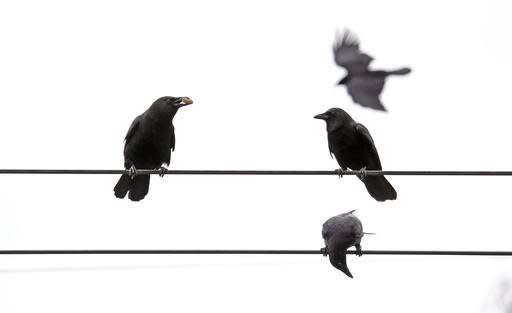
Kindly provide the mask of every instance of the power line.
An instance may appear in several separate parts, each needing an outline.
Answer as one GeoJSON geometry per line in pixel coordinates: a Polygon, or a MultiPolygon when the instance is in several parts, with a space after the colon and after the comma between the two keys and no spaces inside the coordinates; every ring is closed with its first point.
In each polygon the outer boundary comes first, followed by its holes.
{"type": "MultiPolygon", "coordinates": [[[[204,254],[217,255],[221,254],[240,255],[310,255],[325,254],[324,249],[314,250],[125,250],[121,249],[119,250],[0,250],[0,255],[158,255],[164,255],[179,254],[183,255],[200,254],[204,254]]],[[[413,255],[436,256],[512,256],[512,251],[463,251],[409,250],[364,250],[362,255],[413,255]]],[[[348,250],[346,254],[356,254],[355,250],[348,250]]]]}
{"type": "MultiPolygon", "coordinates": [[[[512,176],[512,171],[433,171],[429,170],[419,171],[396,171],[374,170],[340,170],[335,170],[168,170],[164,171],[165,174],[174,175],[337,175],[376,176],[383,175],[394,176],[512,176]]],[[[124,174],[129,174],[129,170],[112,170],[90,169],[0,169],[0,174],[97,174],[101,175],[124,174]]],[[[161,171],[157,169],[137,169],[137,175],[157,174],[161,174],[161,171]]]]}

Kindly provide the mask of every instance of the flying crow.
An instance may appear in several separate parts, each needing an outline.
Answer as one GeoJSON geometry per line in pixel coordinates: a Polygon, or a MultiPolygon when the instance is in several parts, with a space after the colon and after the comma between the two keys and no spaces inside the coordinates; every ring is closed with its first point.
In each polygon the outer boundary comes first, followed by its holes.
{"type": "Polygon", "coordinates": [[[345,85],[349,94],[352,98],[354,102],[358,103],[363,106],[378,110],[386,111],[379,98],[384,86],[386,77],[390,75],[404,75],[410,73],[411,69],[406,67],[399,69],[390,71],[380,70],[373,71],[368,69],[369,63],[374,59],[367,54],[360,52],[359,47],[359,42],[350,31],[346,30],[342,38],[335,41],[333,48],[335,63],[339,66],[345,68],[347,72],[346,76],[339,81],[338,85],[345,85]]]}

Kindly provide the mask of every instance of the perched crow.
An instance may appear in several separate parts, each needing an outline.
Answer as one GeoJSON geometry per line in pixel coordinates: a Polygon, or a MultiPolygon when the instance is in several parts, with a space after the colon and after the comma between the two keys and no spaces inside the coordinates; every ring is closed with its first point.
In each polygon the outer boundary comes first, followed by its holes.
{"type": "MultiPolygon", "coordinates": [[[[373,140],[368,130],[364,125],[357,123],[343,110],[339,108],[332,108],[324,113],[316,115],[314,118],[325,120],[327,127],[329,151],[336,159],[342,170],[346,170],[350,168],[354,170],[364,169],[375,170],[382,170],[381,163],[373,140]]],[[[397,193],[384,176],[368,176],[366,177],[359,177],[364,183],[370,195],[378,201],[393,200],[397,198],[397,193]]]]}
{"type": "Polygon", "coordinates": [[[352,214],[355,210],[329,218],[323,225],[322,236],[326,246],[324,252],[325,255],[329,255],[329,259],[332,265],[337,269],[341,271],[351,278],[353,277],[348,268],[346,262],[346,252],[349,247],[355,246],[358,257],[362,255],[360,242],[364,234],[361,222],[356,216],[352,214]]]}
{"type": "Polygon", "coordinates": [[[404,75],[411,72],[411,68],[403,68],[391,71],[380,70],[374,71],[368,69],[369,64],[373,59],[372,57],[359,51],[359,42],[347,29],[340,40],[336,40],[333,47],[335,62],[338,66],[343,67],[347,70],[346,76],[339,81],[338,85],[346,85],[348,91],[354,102],[358,103],[363,106],[378,110],[387,111],[380,101],[379,96],[383,89],[386,77],[390,75],[404,75]]]}
{"type": "Polygon", "coordinates": [[[119,198],[124,198],[129,191],[128,198],[133,201],[138,201],[143,199],[148,192],[150,180],[150,175],[136,175],[136,168],[149,169],[153,169],[160,168],[162,177],[165,171],[164,164],[170,164],[171,150],[175,149],[175,140],[174,127],[171,121],[180,107],[187,105],[192,104],[192,100],[187,97],[170,97],[166,96],[158,99],[142,114],[135,118],[130,127],[125,137],[124,156],[124,165],[126,169],[130,169],[130,174],[123,174],[114,188],[115,196],[119,198]]]}

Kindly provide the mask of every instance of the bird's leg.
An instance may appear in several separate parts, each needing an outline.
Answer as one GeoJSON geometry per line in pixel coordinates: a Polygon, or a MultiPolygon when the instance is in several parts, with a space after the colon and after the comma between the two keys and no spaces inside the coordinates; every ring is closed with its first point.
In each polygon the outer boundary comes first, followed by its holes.
{"type": "Polygon", "coordinates": [[[343,168],[339,168],[335,170],[338,175],[339,178],[341,179],[343,177],[343,173],[344,169],[343,168]]]}
{"type": "Polygon", "coordinates": [[[344,165],[340,165],[340,168],[339,168],[335,170],[337,173],[340,179],[341,178],[343,177],[343,172],[346,171],[347,171],[348,167],[344,165]]]}
{"type": "Polygon", "coordinates": [[[159,175],[160,177],[164,177],[164,176],[167,171],[167,167],[166,169],[167,164],[164,163],[159,169],[159,175]]]}
{"type": "Polygon", "coordinates": [[[364,167],[359,170],[359,174],[357,176],[363,183],[366,177],[366,166],[364,167]]]}
{"type": "Polygon", "coordinates": [[[129,175],[131,179],[135,179],[134,178],[137,174],[137,170],[135,166],[135,165],[132,164],[128,171],[128,175],[129,175]]]}
{"type": "Polygon", "coordinates": [[[323,256],[327,256],[329,252],[328,251],[327,247],[323,247],[325,248],[321,248],[320,251],[321,251],[323,256]]]}
{"type": "Polygon", "coordinates": [[[357,244],[355,244],[356,251],[356,255],[360,257],[362,256],[362,251],[361,246],[358,242],[357,244]]]}

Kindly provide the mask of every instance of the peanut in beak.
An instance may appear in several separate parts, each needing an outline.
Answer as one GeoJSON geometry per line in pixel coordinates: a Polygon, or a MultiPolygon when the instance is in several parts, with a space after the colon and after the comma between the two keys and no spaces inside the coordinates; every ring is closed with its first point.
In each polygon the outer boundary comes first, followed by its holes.
{"type": "Polygon", "coordinates": [[[193,103],[193,100],[191,98],[187,97],[182,97],[182,101],[183,103],[188,105],[193,103]]]}

